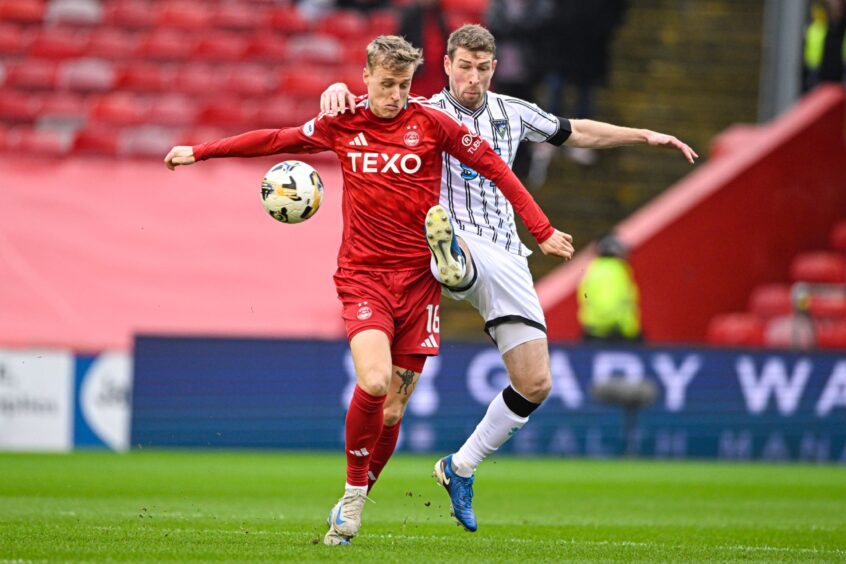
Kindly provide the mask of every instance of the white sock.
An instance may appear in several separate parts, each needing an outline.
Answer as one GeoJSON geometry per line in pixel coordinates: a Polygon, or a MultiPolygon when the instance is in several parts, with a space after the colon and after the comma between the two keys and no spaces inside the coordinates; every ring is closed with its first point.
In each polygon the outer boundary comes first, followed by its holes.
{"type": "Polygon", "coordinates": [[[355,486],[348,484],[350,483],[345,483],[345,491],[349,492],[350,491],[359,490],[366,495],[367,491],[367,486],[355,486]]]}
{"type": "Polygon", "coordinates": [[[486,457],[494,452],[503,444],[517,431],[525,425],[529,418],[519,416],[509,409],[500,392],[494,399],[489,406],[485,415],[469,438],[453,456],[452,461],[456,472],[459,476],[468,477],[474,473],[477,467],[486,457]]]}

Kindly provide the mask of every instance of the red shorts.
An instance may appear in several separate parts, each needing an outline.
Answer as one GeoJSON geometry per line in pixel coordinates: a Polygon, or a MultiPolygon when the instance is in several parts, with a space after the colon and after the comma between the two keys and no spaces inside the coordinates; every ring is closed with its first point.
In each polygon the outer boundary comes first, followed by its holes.
{"type": "Polygon", "coordinates": [[[338,269],[334,277],[338,296],[343,305],[343,317],[349,339],[362,330],[375,329],[383,331],[390,339],[392,356],[401,355],[438,355],[440,342],[439,325],[439,311],[441,287],[428,268],[424,270],[383,271],[365,271],[338,269]]]}

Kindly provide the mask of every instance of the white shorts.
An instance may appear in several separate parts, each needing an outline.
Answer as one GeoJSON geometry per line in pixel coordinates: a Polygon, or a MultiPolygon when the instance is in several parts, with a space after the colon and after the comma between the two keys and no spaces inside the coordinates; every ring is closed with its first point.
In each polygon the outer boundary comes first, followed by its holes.
{"type": "MultiPolygon", "coordinates": [[[[546,337],[545,319],[533,283],[526,258],[510,253],[498,246],[473,234],[459,232],[460,236],[470,251],[475,274],[464,288],[452,289],[442,286],[442,294],[457,300],[466,300],[478,310],[485,321],[484,331],[494,340],[502,354],[523,342],[546,337]]],[[[432,259],[432,273],[438,278],[436,266],[432,259]]]]}

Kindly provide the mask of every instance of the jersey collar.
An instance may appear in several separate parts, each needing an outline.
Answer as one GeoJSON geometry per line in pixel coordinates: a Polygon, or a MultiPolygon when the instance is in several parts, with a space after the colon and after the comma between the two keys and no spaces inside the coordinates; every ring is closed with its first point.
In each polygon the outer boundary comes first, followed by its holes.
{"type": "Polygon", "coordinates": [[[486,110],[488,101],[488,94],[486,91],[483,103],[475,110],[471,110],[467,108],[456,98],[452,95],[447,86],[442,90],[444,97],[462,113],[475,118],[482,114],[486,110]]]}

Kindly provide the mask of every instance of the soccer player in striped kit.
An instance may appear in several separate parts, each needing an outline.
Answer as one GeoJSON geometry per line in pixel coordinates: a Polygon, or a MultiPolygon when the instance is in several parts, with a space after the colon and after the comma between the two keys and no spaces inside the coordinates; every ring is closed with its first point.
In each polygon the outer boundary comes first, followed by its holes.
{"type": "MultiPolygon", "coordinates": [[[[518,238],[512,205],[504,198],[497,184],[458,158],[444,155],[440,203],[427,213],[427,236],[432,255],[432,271],[450,298],[467,300],[478,309],[485,322],[485,329],[501,352],[511,383],[493,400],[480,423],[458,451],[436,462],[434,474],[450,495],[452,514],[467,531],[476,531],[477,521],[472,507],[474,472],[479,464],[518,431],[549,394],[552,383],[544,319],[526,259],[530,252],[518,238]]],[[[524,100],[489,92],[490,83],[496,67],[495,39],[483,26],[466,24],[450,35],[443,66],[449,79],[449,87],[431,98],[429,102],[455,116],[486,141],[510,167],[520,142],[529,141],[590,148],[602,148],[641,143],[678,150],[691,164],[698,156],[689,146],[672,136],[643,129],[627,128],[590,120],[570,120],[555,116],[524,100]]],[[[380,448],[371,461],[371,487],[394,448],[401,418],[410,396],[390,390],[385,405],[385,421],[380,448]],[[389,430],[388,423],[394,423],[396,429],[389,430]]],[[[343,83],[330,86],[321,98],[321,110],[337,114],[353,107],[355,99],[343,83]]]]}
{"type": "Polygon", "coordinates": [[[164,160],[169,169],[210,158],[259,156],[283,153],[312,153],[332,150],[339,157],[344,181],[343,206],[344,229],[335,279],[356,372],[356,386],[346,416],[346,445],[347,473],[344,494],[330,512],[324,544],[347,544],[359,531],[368,485],[368,472],[383,431],[384,405],[388,391],[396,383],[409,389],[417,380],[427,357],[439,353],[439,333],[437,318],[441,287],[430,274],[430,252],[421,235],[427,212],[439,199],[443,154],[449,154],[479,168],[496,181],[511,200],[544,253],[570,258],[573,250],[570,237],[554,228],[523,186],[487,143],[448,113],[408,97],[413,73],[422,60],[420,52],[398,36],[379,36],[368,45],[363,78],[369,95],[360,101],[356,114],[318,116],[301,127],[259,130],[199,145],[173,147],[164,160]]]}

